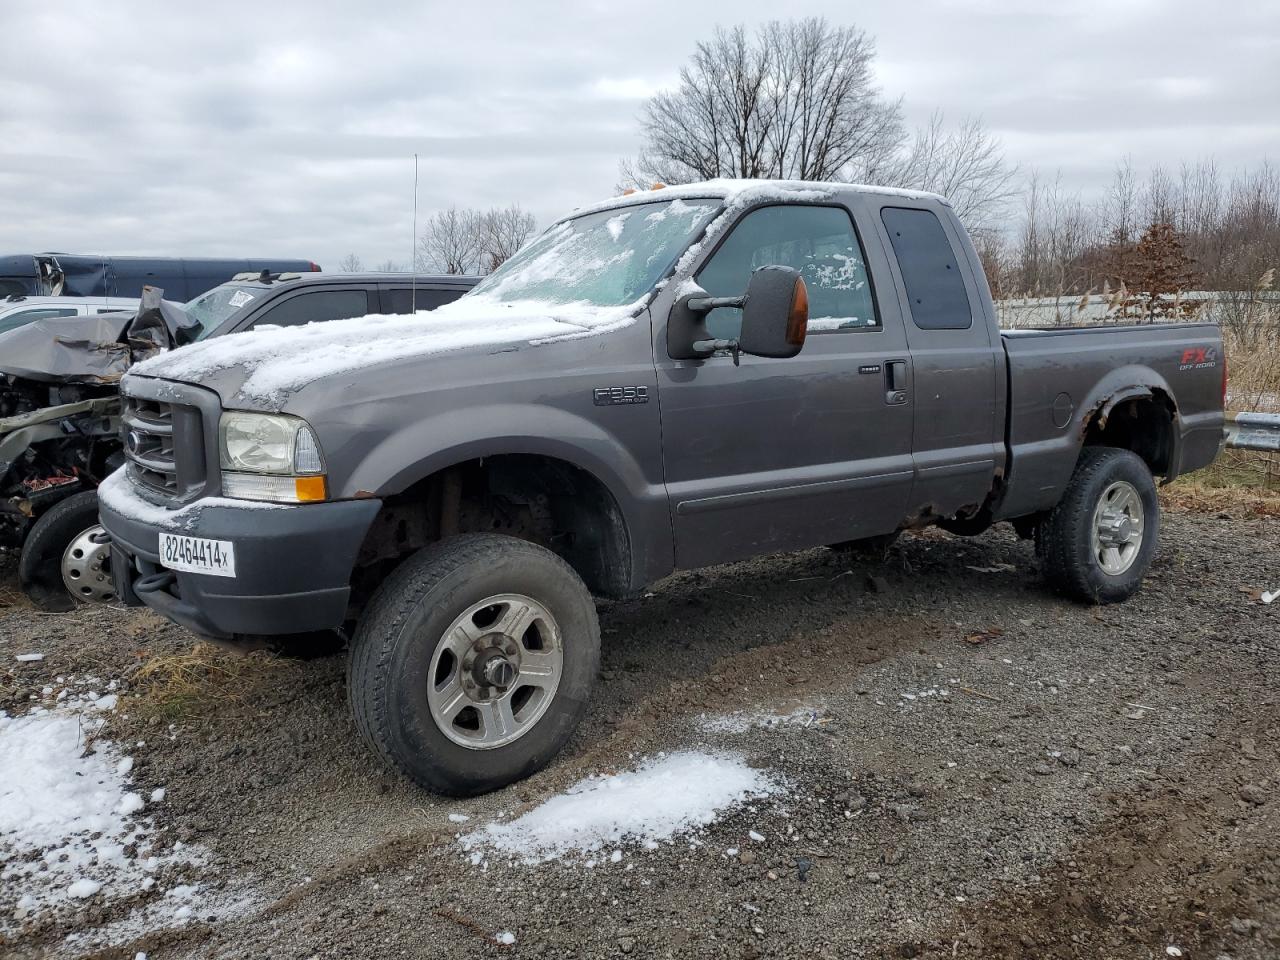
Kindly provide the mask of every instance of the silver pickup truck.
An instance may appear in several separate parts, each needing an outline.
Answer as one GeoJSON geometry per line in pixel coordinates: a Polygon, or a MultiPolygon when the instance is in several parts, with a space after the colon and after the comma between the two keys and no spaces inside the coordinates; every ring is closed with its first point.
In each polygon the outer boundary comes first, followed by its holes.
{"type": "Polygon", "coordinates": [[[598,666],[599,633],[592,596],[628,597],[671,572],[768,553],[887,537],[928,523],[970,535],[1004,520],[1035,541],[1048,584],[1084,602],[1119,602],[1137,590],[1155,551],[1160,517],[1153,476],[1169,479],[1211,463],[1222,444],[1225,366],[1218,329],[1207,323],[1001,333],[976,254],[949,204],[935,195],[847,185],[729,180],[632,194],[578,211],[559,221],[466,296],[427,315],[335,323],[221,339],[136,365],[123,383],[128,465],[100,488],[118,593],[206,636],[227,641],[352,626],[348,689],[358,726],[373,749],[423,786],[450,793],[476,793],[514,781],[547,764],[576,727],[598,666]]]}

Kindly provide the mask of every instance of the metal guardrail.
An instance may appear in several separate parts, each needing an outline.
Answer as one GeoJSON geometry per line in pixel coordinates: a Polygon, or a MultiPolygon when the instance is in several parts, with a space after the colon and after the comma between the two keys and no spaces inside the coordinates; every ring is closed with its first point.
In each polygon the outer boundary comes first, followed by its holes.
{"type": "Polygon", "coordinates": [[[1226,426],[1226,445],[1231,448],[1257,451],[1280,451],[1280,413],[1240,413],[1228,412],[1226,426]]]}

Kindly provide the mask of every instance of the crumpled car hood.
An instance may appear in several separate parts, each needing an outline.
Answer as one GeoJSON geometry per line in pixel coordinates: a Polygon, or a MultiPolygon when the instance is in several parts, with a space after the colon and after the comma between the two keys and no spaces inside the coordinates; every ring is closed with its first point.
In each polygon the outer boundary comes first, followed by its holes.
{"type": "Polygon", "coordinates": [[[163,300],[160,288],[146,287],[136,313],[124,312],[89,315],[71,318],[49,318],[32,322],[0,336],[0,373],[44,383],[112,384],[118,382],[133,364],[157,353],[190,342],[200,329],[178,304],[163,300]]]}

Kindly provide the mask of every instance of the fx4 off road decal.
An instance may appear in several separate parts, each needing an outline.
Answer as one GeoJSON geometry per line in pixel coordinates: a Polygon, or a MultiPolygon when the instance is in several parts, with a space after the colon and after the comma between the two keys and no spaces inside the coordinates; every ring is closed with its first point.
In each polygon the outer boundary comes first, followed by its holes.
{"type": "Polygon", "coordinates": [[[1184,350],[1181,356],[1178,369],[1182,371],[1213,368],[1217,366],[1218,358],[1218,351],[1213,347],[1192,347],[1184,350]]]}

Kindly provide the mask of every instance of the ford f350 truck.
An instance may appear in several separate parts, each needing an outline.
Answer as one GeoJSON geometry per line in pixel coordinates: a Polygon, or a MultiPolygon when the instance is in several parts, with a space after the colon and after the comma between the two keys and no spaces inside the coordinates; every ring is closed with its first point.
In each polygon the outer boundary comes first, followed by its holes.
{"type": "Polygon", "coordinates": [[[1155,551],[1160,517],[1153,476],[1169,479],[1211,463],[1222,444],[1225,368],[1218,328],[1195,323],[1002,333],[974,250],[948,202],[931,194],[835,184],[720,181],[632,194],[570,214],[458,301],[424,316],[368,319],[223,338],[136,365],[123,382],[128,464],[101,487],[101,519],[111,538],[117,593],[205,636],[230,642],[352,625],[348,692],[359,730],[376,752],[424,787],[455,794],[485,792],[545,766],[575,729],[598,667],[599,632],[592,596],[629,597],[670,572],[781,551],[881,538],[932,523],[968,535],[1005,520],[1035,542],[1047,582],[1083,602],[1119,602],[1137,590],[1155,551]]]}

